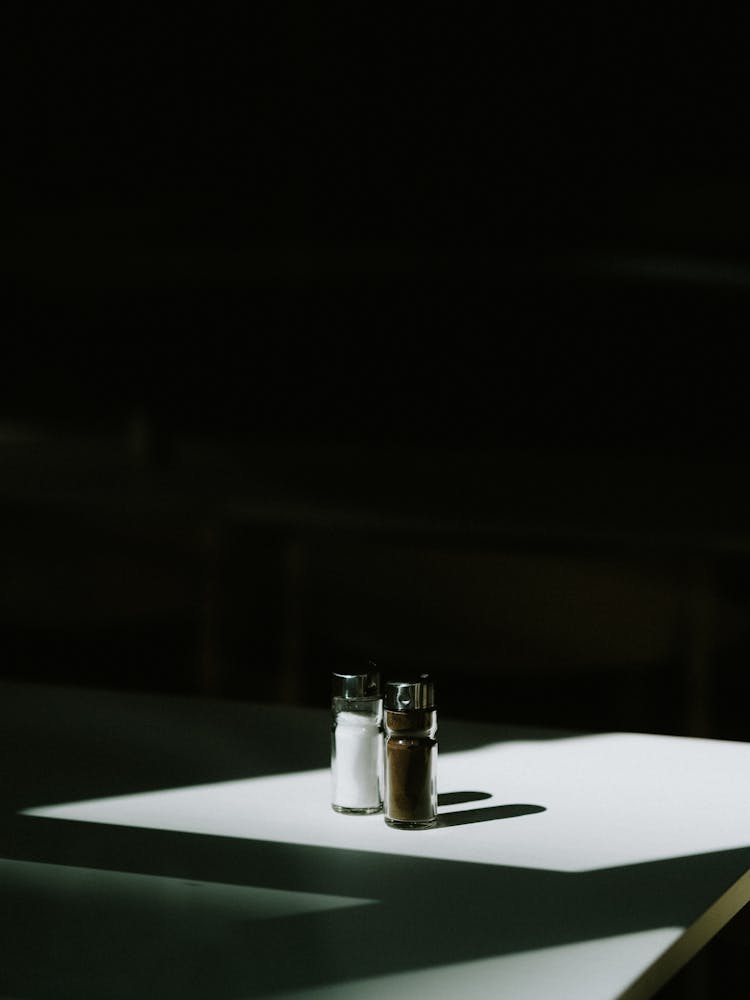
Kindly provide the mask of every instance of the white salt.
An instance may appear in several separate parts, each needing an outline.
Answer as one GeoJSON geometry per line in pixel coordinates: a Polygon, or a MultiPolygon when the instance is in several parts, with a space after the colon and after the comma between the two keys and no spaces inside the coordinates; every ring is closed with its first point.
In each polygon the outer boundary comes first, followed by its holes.
{"type": "Polygon", "coordinates": [[[382,736],[378,718],[364,713],[342,711],[337,714],[335,734],[335,752],[332,760],[333,804],[343,808],[356,809],[378,809],[382,800],[382,736]]]}

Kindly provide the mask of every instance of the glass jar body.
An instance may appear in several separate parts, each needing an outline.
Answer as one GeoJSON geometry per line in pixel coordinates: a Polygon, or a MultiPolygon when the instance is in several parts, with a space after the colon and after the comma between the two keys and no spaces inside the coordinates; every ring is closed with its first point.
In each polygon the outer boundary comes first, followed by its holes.
{"type": "Polygon", "coordinates": [[[352,699],[335,697],[332,703],[331,748],[332,805],[335,811],[343,813],[376,813],[382,811],[383,793],[383,754],[382,723],[383,715],[381,698],[352,699]]]}
{"type": "Polygon", "coordinates": [[[409,829],[417,829],[434,825],[437,818],[437,719],[435,710],[385,711],[385,820],[391,826],[409,829]]]}

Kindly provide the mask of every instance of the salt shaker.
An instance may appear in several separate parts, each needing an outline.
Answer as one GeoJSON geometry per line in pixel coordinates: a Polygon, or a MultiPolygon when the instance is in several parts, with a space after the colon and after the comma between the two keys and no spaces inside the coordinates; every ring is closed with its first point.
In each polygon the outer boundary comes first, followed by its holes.
{"type": "Polygon", "coordinates": [[[434,694],[434,686],[428,675],[424,674],[417,679],[404,681],[390,681],[386,684],[384,721],[385,727],[385,822],[391,826],[408,829],[417,829],[434,826],[437,816],[437,716],[434,694]]]}
{"type": "Polygon", "coordinates": [[[333,673],[331,744],[332,807],[336,812],[366,814],[379,812],[382,808],[383,745],[382,734],[383,703],[380,691],[380,678],[374,663],[370,662],[366,673],[356,674],[333,673]]]}

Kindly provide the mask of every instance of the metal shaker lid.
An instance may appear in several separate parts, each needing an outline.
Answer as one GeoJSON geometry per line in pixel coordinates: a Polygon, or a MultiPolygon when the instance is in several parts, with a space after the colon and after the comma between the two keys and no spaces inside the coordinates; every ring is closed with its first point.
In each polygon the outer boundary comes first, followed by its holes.
{"type": "Polygon", "coordinates": [[[380,675],[374,662],[369,660],[367,673],[349,674],[334,672],[332,676],[332,696],[349,699],[376,698],[380,696],[380,675]]]}
{"type": "Polygon", "coordinates": [[[385,707],[391,711],[427,710],[435,707],[434,685],[428,674],[422,674],[417,679],[396,681],[388,681],[385,690],[385,707]]]}

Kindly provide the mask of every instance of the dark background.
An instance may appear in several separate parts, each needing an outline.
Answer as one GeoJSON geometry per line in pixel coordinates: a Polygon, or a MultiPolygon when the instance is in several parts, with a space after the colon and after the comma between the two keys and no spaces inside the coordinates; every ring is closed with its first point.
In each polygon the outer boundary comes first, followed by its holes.
{"type": "Polygon", "coordinates": [[[11,678],[326,705],[329,671],[378,659],[384,673],[433,671],[443,715],[597,729],[618,728],[746,740],[750,525],[746,373],[741,351],[750,313],[750,186],[745,151],[745,23],[718,12],[636,11],[624,5],[550,12],[420,6],[387,13],[371,4],[317,6],[303,2],[216,9],[187,4],[178,16],[111,5],[95,14],[10,9],[5,32],[11,78],[2,183],[5,314],[0,386],[1,671],[11,678]]]}

